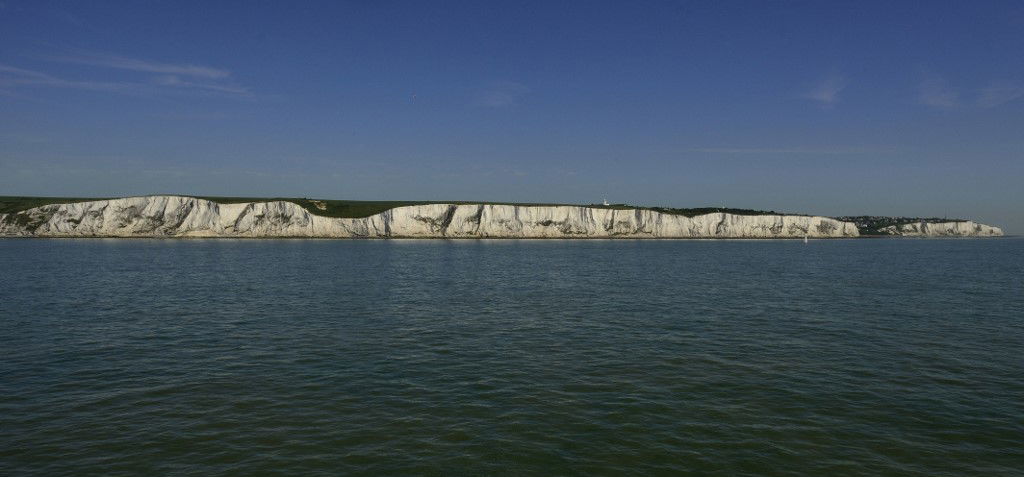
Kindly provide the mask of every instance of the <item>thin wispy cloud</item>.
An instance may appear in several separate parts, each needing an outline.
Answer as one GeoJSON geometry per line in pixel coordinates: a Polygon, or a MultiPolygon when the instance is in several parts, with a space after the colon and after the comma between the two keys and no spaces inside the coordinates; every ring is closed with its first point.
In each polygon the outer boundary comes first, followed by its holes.
{"type": "Polygon", "coordinates": [[[926,78],[920,85],[918,101],[923,105],[939,109],[972,108],[994,108],[1024,97],[1024,83],[1006,80],[994,81],[977,90],[973,100],[969,99],[962,99],[959,93],[944,79],[937,77],[926,78]]]}
{"type": "Polygon", "coordinates": [[[992,83],[980,91],[977,103],[979,106],[987,108],[995,107],[1018,99],[1024,96],[1024,84],[1012,81],[998,81],[992,83]]]}
{"type": "Polygon", "coordinates": [[[837,146],[835,147],[730,147],[716,147],[694,148],[686,150],[689,152],[696,152],[714,154],[734,154],[739,155],[800,154],[823,155],[858,154],[877,153],[887,150],[883,148],[863,147],[853,147],[837,146]]]}
{"type": "Polygon", "coordinates": [[[127,83],[89,81],[78,81],[59,78],[46,73],[7,65],[0,64],[0,88],[14,89],[20,86],[37,86],[78,89],[98,91],[126,92],[139,86],[127,83]]]}
{"type": "Polygon", "coordinates": [[[243,95],[249,93],[246,89],[240,87],[216,83],[189,81],[175,75],[164,75],[155,77],[151,80],[155,84],[165,86],[180,88],[192,88],[230,94],[238,94],[243,95]]]}
{"type": "Polygon", "coordinates": [[[806,99],[809,99],[818,102],[823,105],[828,106],[834,105],[840,98],[840,93],[847,87],[847,81],[845,76],[834,73],[802,96],[806,99]]]}
{"type": "Polygon", "coordinates": [[[958,93],[944,79],[937,77],[930,77],[921,82],[919,89],[918,99],[921,104],[935,108],[944,109],[948,109],[956,107],[960,104],[958,93]]]}
{"type": "Polygon", "coordinates": [[[478,106],[493,108],[499,108],[511,106],[519,102],[521,98],[531,91],[528,87],[519,83],[507,81],[493,83],[486,89],[478,94],[474,102],[478,106]]]}
{"type": "Polygon", "coordinates": [[[26,69],[0,64],[0,74],[7,74],[16,77],[33,78],[39,80],[45,80],[51,78],[50,76],[42,73],[26,69]]]}
{"type": "Polygon", "coordinates": [[[42,71],[4,64],[0,64],[0,90],[13,91],[18,88],[39,87],[74,89],[140,95],[214,95],[234,97],[252,96],[247,89],[229,80],[230,71],[203,66],[170,64],[115,56],[91,54],[72,57],[46,58],[51,61],[69,63],[86,64],[114,71],[107,74],[117,76],[116,71],[131,71],[144,74],[144,78],[131,77],[129,81],[105,81],[73,79],[42,71]]]}
{"type": "Polygon", "coordinates": [[[227,70],[205,66],[186,64],[176,64],[159,62],[99,53],[81,53],[74,55],[49,58],[55,61],[101,67],[148,73],[158,73],[212,79],[221,79],[229,77],[231,73],[227,70]]]}

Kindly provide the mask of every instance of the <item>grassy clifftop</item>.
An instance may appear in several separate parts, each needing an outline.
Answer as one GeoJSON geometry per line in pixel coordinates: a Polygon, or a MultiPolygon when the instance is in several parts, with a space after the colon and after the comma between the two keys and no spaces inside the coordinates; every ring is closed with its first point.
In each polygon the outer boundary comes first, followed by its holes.
{"type": "MultiPolygon", "coordinates": [[[[460,201],[364,201],[342,200],[323,200],[304,198],[260,198],[238,197],[197,197],[223,204],[233,203],[283,201],[293,202],[316,215],[341,218],[359,218],[371,216],[397,207],[443,203],[448,204],[477,204],[535,206],[582,206],[595,208],[620,210],[635,209],[651,210],[663,213],[690,217],[719,212],[741,215],[777,215],[776,211],[766,211],[750,209],[722,208],[675,208],[634,206],[626,204],[583,204],[523,203],[460,201]]],[[[108,198],[33,197],[0,196],[0,214],[14,213],[46,205],[102,200],[108,198]]]]}
{"type": "Polygon", "coordinates": [[[99,200],[107,200],[103,198],[80,198],[58,197],[30,197],[8,196],[0,196],[0,214],[14,213],[34,208],[52,204],[81,202],[99,200]]]}
{"type": "Polygon", "coordinates": [[[880,230],[886,227],[920,222],[929,223],[962,222],[967,221],[964,219],[907,217],[870,216],[843,216],[834,218],[842,221],[855,223],[861,235],[891,235],[880,230]]]}

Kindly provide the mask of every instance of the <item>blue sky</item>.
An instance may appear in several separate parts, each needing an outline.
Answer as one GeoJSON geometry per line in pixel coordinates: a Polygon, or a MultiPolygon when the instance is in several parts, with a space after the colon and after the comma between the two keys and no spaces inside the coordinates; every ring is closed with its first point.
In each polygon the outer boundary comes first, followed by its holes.
{"type": "Polygon", "coordinates": [[[370,199],[477,200],[588,203],[603,199],[643,205],[748,207],[831,215],[851,214],[963,216],[1024,232],[1024,2],[388,2],[56,2],[0,0],[0,195],[111,196],[158,193],[370,199]]]}

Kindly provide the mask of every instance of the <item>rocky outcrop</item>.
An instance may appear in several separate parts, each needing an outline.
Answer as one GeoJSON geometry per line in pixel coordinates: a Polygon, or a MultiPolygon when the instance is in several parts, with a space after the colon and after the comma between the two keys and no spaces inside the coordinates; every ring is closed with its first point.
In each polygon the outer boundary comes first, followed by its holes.
{"type": "Polygon", "coordinates": [[[914,222],[884,227],[878,230],[883,234],[912,237],[983,237],[1002,236],[1003,232],[1000,228],[970,221],[952,221],[950,222],[914,222]]]}
{"type": "Polygon", "coordinates": [[[784,215],[739,215],[717,213],[688,217],[643,209],[619,210],[578,206],[530,206],[475,204],[434,204],[399,207],[364,218],[334,218],[315,215],[295,203],[284,201],[225,204],[184,196],[147,196],[107,200],[49,205],[12,214],[0,215],[0,236],[71,237],[311,237],[334,238],[711,238],[822,238],[858,237],[855,224],[824,217],[784,215]]]}

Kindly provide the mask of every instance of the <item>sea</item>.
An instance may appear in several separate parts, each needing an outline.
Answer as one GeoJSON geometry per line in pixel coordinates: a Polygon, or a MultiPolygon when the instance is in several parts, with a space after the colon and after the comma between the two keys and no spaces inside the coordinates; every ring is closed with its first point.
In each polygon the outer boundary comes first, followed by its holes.
{"type": "Polygon", "coordinates": [[[378,240],[0,239],[0,476],[243,476],[432,475],[1012,476],[1024,476],[1024,239],[716,240],[378,240]]]}

